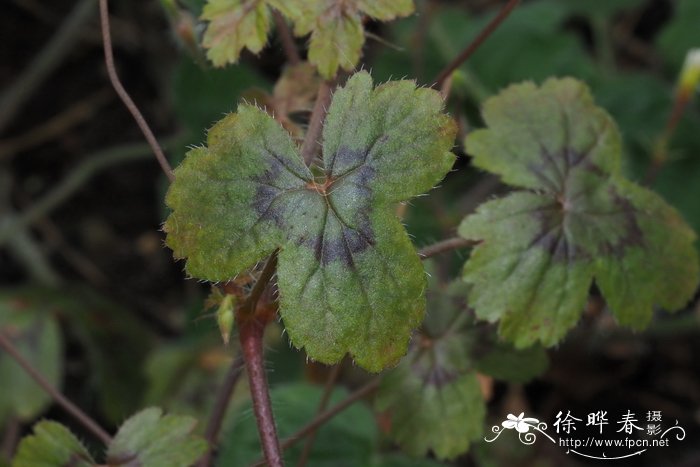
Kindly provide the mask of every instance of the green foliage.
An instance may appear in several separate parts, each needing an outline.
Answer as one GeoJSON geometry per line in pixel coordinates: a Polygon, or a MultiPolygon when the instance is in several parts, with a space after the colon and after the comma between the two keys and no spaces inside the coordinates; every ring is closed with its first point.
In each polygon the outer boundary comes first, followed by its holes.
{"type": "Polygon", "coordinates": [[[414,338],[410,351],[397,367],[384,375],[376,403],[378,410],[388,411],[391,421],[390,436],[401,445],[402,449],[413,456],[424,456],[431,450],[438,459],[451,459],[467,451],[471,443],[481,436],[485,413],[485,406],[476,370],[504,379],[525,382],[543,371],[547,364],[547,358],[540,346],[524,351],[517,351],[507,344],[494,342],[491,334],[476,325],[466,305],[467,295],[461,282],[455,282],[446,287],[432,281],[428,295],[428,313],[422,328],[414,338]]]}
{"type": "Polygon", "coordinates": [[[299,36],[311,34],[308,56],[310,62],[316,66],[323,77],[329,79],[335,76],[339,68],[350,71],[358,64],[365,39],[362,21],[364,15],[380,21],[388,21],[411,14],[414,8],[413,0],[361,0],[350,2],[343,0],[208,0],[201,18],[209,22],[203,41],[209,59],[217,66],[238,62],[241,51],[245,48],[254,53],[260,52],[267,41],[271,23],[271,7],[275,8],[294,22],[294,33],[299,36]]]}
{"type": "Polygon", "coordinates": [[[131,413],[139,408],[141,403],[141,394],[145,387],[145,380],[141,367],[133,362],[142,362],[153,344],[153,336],[145,326],[127,309],[119,306],[99,295],[84,289],[63,288],[62,290],[33,289],[33,295],[43,297],[38,303],[42,307],[46,303],[59,304],[59,313],[67,321],[66,334],[75,338],[85,352],[90,374],[91,389],[95,391],[95,399],[104,418],[115,424],[120,424],[125,414],[131,413]],[[113,350],[120,349],[118,353],[113,350]]]}
{"type": "MultiPolygon", "coordinates": [[[[35,368],[53,385],[57,387],[61,386],[63,371],[63,341],[51,307],[44,303],[36,303],[25,299],[23,295],[12,291],[8,291],[0,293],[0,330],[13,344],[24,358],[35,368]]],[[[31,420],[45,410],[52,400],[39,385],[16,363],[12,357],[4,352],[0,352],[0,426],[7,417],[17,417],[23,420],[31,420]]]]}
{"type": "Polygon", "coordinates": [[[362,21],[363,14],[380,21],[388,21],[411,14],[414,8],[413,0],[360,0],[353,2],[342,0],[295,0],[289,3],[295,7],[288,12],[295,26],[295,34],[301,36],[311,33],[308,57],[310,62],[317,66],[320,74],[328,80],[337,74],[338,67],[350,71],[358,64],[365,39],[362,21]]]}
{"type": "MultiPolygon", "coordinates": [[[[225,114],[234,110],[244,92],[254,86],[267,87],[266,80],[255,71],[246,65],[242,64],[224,69],[203,69],[190,60],[185,58],[180,61],[173,75],[172,91],[174,111],[178,118],[183,123],[187,133],[184,146],[200,144],[204,140],[206,131],[210,127],[225,114]]],[[[181,161],[184,157],[184,151],[176,157],[176,162],[181,161]]]]}
{"type": "MultiPolygon", "coordinates": [[[[409,353],[398,366],[384,376],[376,402],[377,409],[388,411],[391,418],[390,435],[412,456],[424,456],[431,450],[439,459],[451,459],[467,451],[471,442],[480,437],[485,413],[485,405],[475,370],[503,379],[524,382],[543,372],[547,365],[547,357],[541,347],[533,347],[524,351],[515,350],[508,344],[496,341],[488,328],[476,325],[467,304],[468,295],[463,284],[457,281],[445,286],[432,278],[428,291],[428,313],[420,331],[415,336],[409,353]]],[[[429,262],[429,271],[434,266],[429,262]]]]}
{"type": "MultiPolygon", "coordinates": [[[[370,460],[377,450],[377,428],[371,411],[361,403],[357,403],[342,412],[319,428],[310,456],[308,465],[316,467],[349,467],[370,465],[370,460]]],[[[323,390],[315,386],[299,383],[276,386],[271,391],[271,395],[277,428],[280,439],[288,437],[314,417],[321,399],[323,390]]],[[[217,467],[247,467],[260,458],[261,450],[254,418],[246,413],[250,414],[250,406],[243,406],[233,418],[233,425],[223,437],[224,443],[218,456],[217,467]]],[[[297,465],[305,441],[301,441],[292,447],[284,451],[286,465],[297,465]]],[[[344,389],[335,389],[330,398],[330,406],[340,401],[348,394],[344,389]]]]}
{"type": "Polygon", "coordinates": [[[69,430],[59,423],[51,421],[41,421],[34,426],[33,430],[34,434],[26,437],[21,441],[16,455],[12,463],[12,467],[90,467],[96,464],[86,449],[80,442],[69,430]]]}
{"type": "Polygon", "coordinates": [[[202,19],[209,22],[206,32],[203,38],[203,46],[207,49],[207,56],[216,67],[237,62],[242,50],[246,48],[255,53],[260,52],[266,43],[271,21],[271,12],[267,5],[265,0],[208,0],[203,10],[202,19]]]}
{"type": "Polygon", "coordinates": [[[698,26],[698,18],[700,18],[700,3],[695,0],[679,0],[674,3],[674,17],[661,32],[658,37],[658,48],[667,64],[674,73],[679,72],[686,56],[687,52],[691,49],[700,47],[700,29],[698,26]]]}
{"type": "Polygon", "coordinates": [[[475,362],[475,366],[478,371],[489,375],[498,380],[502,380],[517,383],[526,383],[545,371],[549,362],[546,353],[542,347],[538,346],[533,346],[516,352],[511,345],[503,342],[498,342],[493,346],[475,362]]]}
{"type": "MultiPolygon", "coordinates": [[[[528,79],[542,80],[552,75],[570,75],[589,80],[594,74],[594,64],[579,38],[565,24],[570,12],[565,8],[569,0],[537,0],[529,2],[522,2],[517,9],[478,49],[460,69],[464,74],[464,91],[471,100],[479,102],[512,82],[528,79]]],[[[492,18],[492,14],[473,17],[464,8],[442,7],[430,13],[431,18],[426,27],[425,39],[416,44],[416,31],[421,29],[420,16],[391,24],[389,39],[405,49],[401,52],[384,48],[377,51],[371,64],[374,75],[379,79],[390,79],[390,77],[418,75],[419,82],[431,83],[439,71],[457,55],[463,47],[475,37],[492,18]]]]}
{"type": "Polygon", "coordinates": [[[141,402],[141,406],[151,406],[157,404],[170,412],[193,416],[199,419],[204,419],[214,405],[214,400],[210,395],[216,392],[231,362],[232,355],[222,347],[220,338],[215,338],[210,332],[208,336],[199,336],[183,341],[178,341],[158,346],[146,359],[143,371],[147,379],[148,385],[141,402]]]}
{"type": "Polygon", "coordinates": [[[691,298],[698,280],[698,258],[693,246],[695,235],[674,210],[655,194],[624,179],[620,169],[620,138],[615,124],[603,110],[595,106],[587,88],[573,79],[549,79],[540,89],[529,83],[511,86],[485,104],[484,117],[488,128],[472,132],[464,143],[476,166],[499,175],[508,184],[535,191],[520,191],[483,205],[461,224],[459,231],[463,237],[483,242],[474,250],[464,270],[464,279],[471,287],[470,303],[480,318],[500,322],[500,334],[521,347],[539,341],[546,345],[556,344],[577,321],[583,309],[593,278],[607,300],[608,306],[621,324],[642,328],[649,322],[654,304],[672,310],[680,308],[691,298]]]}
{"type": "Polygon", "coordinates": [[[195,277],[215,281],[231,279],[280,247],[278,273],[280,312],[293,345],[305,348],[309,357],[327,363],[337,362],[349,351],[362,367],[374,372],[396,362],[405,352],[411,330],[419,324],[423,316],[425,279],[422,266],[401,224],[392,212],[395,204],[431,189],[451,167],[455,157],[449,152],[455,133],[454,122],[442,113],[442,100],[436,91],[416,88],[411,81],[392,82],[373,88],[370,76],[365,72],[354,75],[343,88],[335,92],[323,131],[324,176],[316,180],[299,156],[291,137],[265,112],[245,104],[209,131],[209,147],[192,150],[177,171],[165,201],[174,210],[166,222],[167,242],[178,258],[187,258],[187,271],[195,277]]]}
{"type": "Polygon", "coordinates": [[[413,456],[425,456],[431,449],[439,459],[453,458],[467,450],[471,442],[481,435],[485,409],[479,383],[469,360],[470,341],[467,333],[471,324],[465,311],[461,308],[452,321],[443,321],[448,327],[439,329],[439,335],[422,333],[416,345],[398,367],[383,378],[377,402],[378,409],[390,411],[391,418],[391,435],[407,453],[413,456]]]}
{"type": "Polygon", "coordinates": [[[194,418],[185,416],[167,415],[163,416],[162,410],[158,408],[148,408],[134,415],[123,423],[109,447],[107,453],[107,460],[108,464],[130,465],[142,467],[187,467],[193,464],[207,449],[206,441],[191,434],[197,422],[194,418]]]}

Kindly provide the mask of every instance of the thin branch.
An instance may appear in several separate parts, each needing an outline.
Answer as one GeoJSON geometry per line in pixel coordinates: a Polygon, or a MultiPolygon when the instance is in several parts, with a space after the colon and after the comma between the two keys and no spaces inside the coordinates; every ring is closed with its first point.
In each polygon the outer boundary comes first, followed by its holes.
{"type": "MultiPolygon", "coordinates": [[[[77,191],[98,172],[117,164],[128,161],[143,159],[148,156],[150,147],[144,144],[127,144],[102,151],[96,154],[87,156],[81,164],[71,171],[69,175],[27,210],[18,215],[15,221],[0,226],[0,246],[7,242],[10,237],[19,230],[28,227],[42,217],[47,215],[77,191]]],[[[177,138],[172,138],[168,141],[175,141],[177,138]]]]}
{"type": "Polygon", "coordinates": [[[115,90],[133,117],[143,134],[156,157],[164,173],[171,182],[175,179],[172,169],[155,136],[138,108],[120,81],[115,68],[111,38],[108,5],[108,0],[99,0],[101,26],[104,50],[105,62],[110,81],[115,90]]]}
{"type": "Polygon", "coordinates": [[[507,4],[501,9],[497,15],[473,40],[462,52],[439,73],[436,79],[436,83],[435,87],[440,88],[448,77],[472,55],[482,44],[500,25],[509,15],[518,4],[520,0],[509,0],[507,4]]]}
{"type": "Polygon", "coordinates": [[[331,98],[331,89],[334,85],[329,81],[323,81],[320,85],[315,103],[312,112],[308,128],[301,149],[301,154],[306,164],[310,166],[318,152],[320,147],[319,142],[322,131],[324,121],[331,98]]]}
{"type": "Polygon", "coordinates": [[[289,65],[297,65],[301,60],[293,36],[285,20],[278,10],[274,10],[273,15],[277,31],[281,44],[289,65]]]}
{"type": "Polygon", "coordinates": [[[69,414],[79,422],[89,431],[93,434],[105,445],[109,445],[112,440],[109,434],[84,412],[69,400],[55,388],[32,366],[30,362],[23,357],[4,333],[0,330],[0,347],[12,357],[35,381],[42,389],[46,392],[69,414]]]}
{"type": "Polygon", "coordinates": [[[198,463],[198,467],[208,467],[210,463],[221,427],[230,402],[233,391],[241,375],[244,364],[242,357],[239,355],[234,360],[231,365],[222,385],[217,394],[215,403],[208,423],[205,432],[205,437],[209,446],[208,450],[198,463]]]}
{"type": "Polygon", "coordinates": [[[32,94],[48,77],[61,62],[67,54],[75,49],[75,44],[84,32],[84,25],[92,16],[95,5],[95,0],[81,0],[73,9],[57,31],[27,68],[23,70],[8,89],[0,96],[0,134],[2,132],[25,102],[32,94]]]}
{"type": "Polygon", "coordinates": [[[469,240],[459,237],[456,237],[447,239],[428,246],[420,250],[418,254],[422,260],[438,255],[442,253],[456,249],[474,246],[480,242],[477,241],[469,240]]]}
{"type": "MultiPolygon", "coordinates": [[[[329,409],[318,415],[304,426],[281,443],[282,450],[289,448],[308,435],[359,400],[365,397],[375,391],[379,387],[380,381],[380,377],[375,377],[366,384],[352,393],[343,400],[329,409]]],[[[265,461],[260,460],[250,466],[252,467],[259,467],[265,465],[265,461]]]]}
{"type": "MultiPolygon", "coordinates": [[[[342,363],[337,363],[332,369],[328,376],[322,397],[317,410],[317,415],[323,412],[327,407],[337,379],[340,373],[342,367],[342,363]]],[[[301,455],[298,462],[297,467],[305,467],[308,461],[308,459],[316,437],[317,430],[315,428],[308,436],[301,455]]]]}
{"type": "Polygon", "coordinates": [[[263,336],[268,317],[262,318],[256,315],[258,301],[263,294],[275,271],[277,263],[277,250],[268,259],[261,274],[246,301],[238,311],[236,318],[239,334],[239,338],[244,357],[254,411],[257,423],[258,431],[265,458],[269,467],[283,467],[283,462],[271,404],[264,360],[263,341],[263,336]]]}

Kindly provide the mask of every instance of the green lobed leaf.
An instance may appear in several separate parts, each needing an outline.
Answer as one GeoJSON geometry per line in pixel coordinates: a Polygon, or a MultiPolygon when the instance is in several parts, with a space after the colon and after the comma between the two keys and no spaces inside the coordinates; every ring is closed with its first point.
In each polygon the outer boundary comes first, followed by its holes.
{"type": "Polygon", "coordinates": [[[451,168],[455,157],[450,151],[455,133],[454,121],[442,113],[442,100],[435,90],[417,89],[411,81],[390,82],[373,88],[369,73],[362,72],[355,75],[333,96],[323,132],[323,176],[316,180],[302,160],[289,135],[264,111],[245,104],[210,130],[207,148],[193,149],[176,172],[176,177],[165,200],[174,211],[166,221],[167,242],[178,258],[187,258],[187,271],[194,276],[211,281],[229,280],[279,248],[278,282],[280,294],[280,312],[293,345],[305,348],[309,357],[327,363],[337,362],[349,351],[366,370],[377,371],[398,361],[406,350],[411,330],[419,324],[423,317],[425,280],[422,265],[405,231],[393,212],[395,204],[431,189],[451,168]]]}
{"type": "MultiPolygon", "coordinates": [[[[316,467],[349,467],[370,465],[370,459],[377,448],[377,427],[371,411],[361,403],[356,403],[319,427],[313,447],[309,454],[308,465],[316,467]]],[[[322,388],[302,383],[293,383],[278,386],[272,389],[270,394],[275,415],[275,419],[280,439],[288,437],[314,417],[323,394],[322,388]]],[[[240,408],[232,419],[233,424],[222,438],[223,442],[216,465],[220,467],[240,467],[249,466],[261,458],[261,447],[254,417],[250,413],[250,404],[240,408]]],[[[299,442],[283,452],[286,465],[296,465],[304,448],[304,442],[299,442]]],[[[331,394],[328,406],[332,406],[347,397],[347,390],[336,388],[331,394]]]]}
{"type": "MultiPolygon", "coordinates": [[[[63,373],[63,348],[62,337],[52,309],[44,302],[35,303],[26,298],[21,291],[4,291],[0,296],[0,328],[21,354],[35,368],[55,387],[60,387],[63,373]]],[[[0,352],[0,425],[7,416],[15,416],[23,420],[31,420],[45,410],[51,403],[51,398],[6,352],[0,352]]]]}
{"type": "Polygon", "coordinates": [[[463,237],[479,241],[464,269],[464,279],[471,287],[470,303],[479,317],[491,321],[500,320],[500,333],[521,348],[538,341],[546,345],[555,345],[580,318],[593,279],[607,300],[609,308],[621,324],[642,328],[649,322],[654,304],[670,310],[681,308],[691,297],[698,282],[698,258],[693,246],[695,235],[676,212],[657,195],[623,178],[620,168],[621,148],[619,133],[612,119],[594,103],[586,86],[574,79],[550,79],[539,88],[530,82],[512,86],[484,104],[484,117],[488,128],[472,132],[464,142],[476,166],[501,176],[506,183],[535,191],[517,191],[503,198],[486,203],[462,222],[459,231],[463,237]]]}
{"type": "Polygon", "coordinates": [[[378,410],[388,410],[391,417],[390,435],[409,454],[417,457],[426,455],[431,449],[437,458],[444,459],[453,458],[467,451],[471,442],[480,436],[485,415],[485,405],[473,364],[473,349],[477,341],[473,320],[466,310],[464,287],[456,283],[445,290],[434,290],[429,296],[429,312],[421,331],[414,340],[411,350],[398,366],[383,377],[376,403],[378,410]]]}
{"type": "MultiPolygon", "coordinates": [[[[359,61],[365,38],[362,22],[363,15],[382,21],[388,21],[411,14],[414,9],[413,0],[360,0],[353,2],[342,0],[292,0],[282,10],[295,24],[295,34],[300,36],[311,33],[308,56],[310,62],[314,64],[324,78],[329,79],[335,76],[339,68],[351,71],[359,61]]],[[[284,3],[278,0],[275,4],[284,3]]]]}
{"type": "Polygon", "coordinates": [[[197,423],[196,419],[186,416],[164,415],[160,408],[147,408],[136,414],[123,423],[109,447],[107,453],[107,463],[138,467],[188,467],[207,451],[207,444],[205,440],[191,434],[197,423]]]}
{"type": "Polygon", "coordinates": [[[254,53],[260,52],[266,43],[271,21],[271,11],[264,0],[208,0],[203,10],[202,19],[209,22],[202,44],[207,49],[207,56],[215,66],[223,66],[227,64],[237,62],[241,52],[245,48],[254,53]]]}
{"type": "Polygon", "coordinates": [[[23,438],[20,444],[16,455],[12,463],[12,467],[87,467],[96,465],[86,449],[76,437],[65,427],[59,423],[51,421],[42,421],[33,426],[34,434],[23,438]]]}

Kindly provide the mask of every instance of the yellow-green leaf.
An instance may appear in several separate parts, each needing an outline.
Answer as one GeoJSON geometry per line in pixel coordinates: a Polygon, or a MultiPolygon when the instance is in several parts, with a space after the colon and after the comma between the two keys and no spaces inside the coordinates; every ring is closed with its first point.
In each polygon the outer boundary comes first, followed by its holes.
{"type": "Polygon", "coordinates": [[[254,53],[260,52],[266,43],[270,27],[271,15],[269,8],[264,0],[209,0],[203,10],[202,19],[209,22],[203,40],[203,45],[207,50],[207,56],[216,67],[237,62],[241,52],[245,48],[254,53]]]}

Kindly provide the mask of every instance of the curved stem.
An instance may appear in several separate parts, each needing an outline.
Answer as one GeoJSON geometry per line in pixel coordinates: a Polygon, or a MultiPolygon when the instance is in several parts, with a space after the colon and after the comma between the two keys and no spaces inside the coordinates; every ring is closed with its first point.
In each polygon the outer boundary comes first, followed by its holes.
{"type": "Polygon", "coordinates": [[[263,343],[264,323],[256,319],[247,319],[239,323],[239,337],[244,356],[255,416],[257,421],[258,431],[267,464],[271,467],[283,467],[283,462],[272,410],[263,358],[263,343]]]}
{"type": "Polygon", "coordinates": [[[138,108],[128,93],[123,86],[117,74],[114,62],[112,47],[109,18],[108,5],[108,0],[99,0],[101,26],[104,50],[105,62],[109,78],[112,85],[122,101],[132,115],[156,157],[164,173],[171,182],[174,180],[174,174],[170,165],[158,142],[148,124],[138,108]]]}
{"type": "Polygon", "coordinates": [[[497,15],[474,39],[462,52],[439,73],[436,79],[436,87],[440,88],[451,74],[475,52],[482,44],[498,27],[509,15],[521,0],[509,0],[507,4],[501,9],[497,15]]]}
{"type": "Polygon", "coordinates": [[[96,422],[55,388],[34,368],[30,362],[23,357],[5,334],[0,330],[0,348],[9,354],[35,381],[38,385],[54,399],[63,409],[80,423],[106,445],[110,444],[112,440],[109,434],[96,422]]]}

